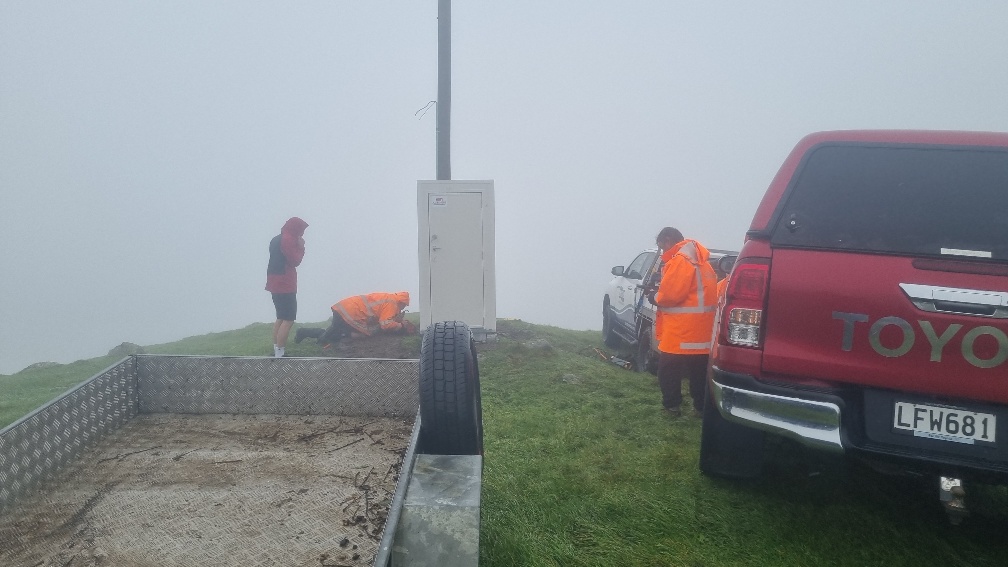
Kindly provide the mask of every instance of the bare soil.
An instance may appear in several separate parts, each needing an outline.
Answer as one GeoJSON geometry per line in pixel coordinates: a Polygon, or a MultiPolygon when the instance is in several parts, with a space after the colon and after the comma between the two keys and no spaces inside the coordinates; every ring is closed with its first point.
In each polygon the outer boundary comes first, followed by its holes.
{"type": "Polygon", "coordinates": [[[49,484],[0,519],[0,566],[355,566],[373,563],[413,424],[395,419],[328,416],[291,416],[177,415],[140,415],[81,457],[49,484]]]}
{"type": "MultiPolygon", "coordinates": [[[[301,348],[308,351],[307,356],[325,356],[341,358],[370,358],[419,359],[423,330],[421,328],[415,335],[408,335],[394,333],[384,334],[378,333],[373,336],[355,334],[351,337],[345,337],[324,350],[315,339],[307,338],[302,341],[301,348]]],[[[498,319],[496,331],[499,338],[506,338],[519,343],[527,343],[540,340],[534,331],[522,322],[506,319],[498,319]]],[[[479,350],[493,350],[499,345],[495,342],[479,343],[479,350]]],[[[310,327],[323,327],[327,325],[306,325],[310,327]]]]}
{"type": "Polygon", "coordinates": [[[356,334],[351,337],[345,337],[324,350],[313,338],[304,339],[303,344],[305,348],[318,350],[317,356],[325,356],[337,358],[372,358],[395,359],[417,359],[420,355],[420,335],[407,335],[396,333],[377,333],[372,336],[368,336],[356,334]]]}

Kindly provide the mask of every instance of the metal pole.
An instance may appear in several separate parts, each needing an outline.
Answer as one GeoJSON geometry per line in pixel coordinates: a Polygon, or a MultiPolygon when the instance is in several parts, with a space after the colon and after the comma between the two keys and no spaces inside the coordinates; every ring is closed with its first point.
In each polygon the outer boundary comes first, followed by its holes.
{"type": "Polygon", "coordinates": [[[450,118],[451,96],[451,4],[450,0],[438,0],[438,91],[436,113],[436,180],[451,180],[450,155],[450,118]]]}

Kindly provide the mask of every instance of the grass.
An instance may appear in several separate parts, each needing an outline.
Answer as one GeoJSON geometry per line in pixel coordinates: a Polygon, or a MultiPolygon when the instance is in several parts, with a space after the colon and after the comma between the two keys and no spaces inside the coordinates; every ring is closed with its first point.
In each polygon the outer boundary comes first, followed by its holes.
{"type": "Polygon", "coordinates": [[[583,566],[683,566],[936,565],[1006,565],[1008,548],[1002,537],[1008,506],[1003,487],[976,487],[973,517],[957,528],[947,524],[932,486],[896,477],[887,477],[845,460],[804,454],[795,445],[776,443],[774,464],[761,481],[742,483],[706,478],[697,471],[700,421],[691,417],[669,419],[660,410],[660,396],[654,376],[625,371],[596,358],[591,348],[600,346],[598,332],[576,332],[509,321],[497,346],[483,348],[481,367],[486,445],[482,509],[481,550],[483,565],[583,566]]]}
{"type": "MultiPolygon", "coordinates": [[[[808,454],[786,441],[774,444],[772,464],[764,477],[756,482],[732,482],[704,477],[697,469],[700,421],[690,417],[672,419],[660,412],[660,396],[654,376],[626,371],[600,360],[592,349],[601,346],[599,332],[581,332],[504,320],[498,322],[499,341],[479,346],[485,429],[485,456],[482,498],[481,565],[488,566],[840,566],[857,565],[914,566],[999,566],[1008,564],[1008,544],[1003,536],[1008,513],[1008,495],[1003,487],[968,486],[972,516],[957,528],[949,525],[940,509],[934,486],[927,482],[880,475],[854,462],[808,454]]],[[[259,324],[240,329],[147,348],[147,352],[233,355],[268,354],[270,325],[259,324]]],[[[32,400],[58,394],[62,385],[81,381],[113,361],[97,359],[54,368],[31,370],[0,379],[0,399],[6,404],[14,382],[23,395],[36,387],[32,400]]]]}
{"type": "Polygon", "coordinates": [[[61,394],[71,387],[91,377],[114,363],[121,357],[107,356],[88,360],[80,360],[70,364],[50,366],[30,367],[10,376],[0,375],[0,429],[61,394]]]}

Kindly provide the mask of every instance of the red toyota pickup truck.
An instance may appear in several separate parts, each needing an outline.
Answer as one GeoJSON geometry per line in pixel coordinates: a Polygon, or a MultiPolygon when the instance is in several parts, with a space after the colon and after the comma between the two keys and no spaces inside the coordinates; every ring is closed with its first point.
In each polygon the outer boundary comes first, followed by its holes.
{"type": "Polygon", "coordinates": [[[842,131],[811,134],[799,142],[775,176],[753,219],[718,310],[703,421],[700,466],[705,474],[733,477],[757,476],[763,464],[765,435],[781,435],[813,448],[844,453],[939,478],[939,493],[949,512],[964,511],[964,478],[1008,480],[1008,133],[913,131],[842,131]]]}

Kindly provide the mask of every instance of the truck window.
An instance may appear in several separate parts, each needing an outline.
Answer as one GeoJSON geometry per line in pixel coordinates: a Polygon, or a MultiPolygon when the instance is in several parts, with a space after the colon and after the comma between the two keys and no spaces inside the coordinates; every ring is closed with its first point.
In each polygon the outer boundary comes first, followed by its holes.
{"type": "Polygon", "coordinates": [[[1008,152],[996,149],[945,147],[904,146],[826,145],[812,150],[801,167],[781,209],[771,239],[773,245],[958,258],[971,257],[1008,262],[1008,152]]]}
{"type": "Polygon", "coordinates": [[[654,257],[654,253],[644,252],[637,256],[627,269],[625,277],[629,279],[642,279],[645,270],[650,264],[654,257]]]}

